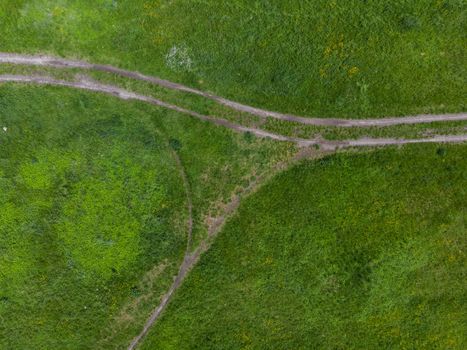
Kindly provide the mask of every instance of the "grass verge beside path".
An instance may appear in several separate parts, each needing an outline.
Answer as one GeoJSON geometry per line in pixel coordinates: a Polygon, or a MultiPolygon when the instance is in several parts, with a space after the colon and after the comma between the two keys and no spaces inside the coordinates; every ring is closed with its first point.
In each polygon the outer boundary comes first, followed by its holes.
{"type": "Polygon", "coordinates": [[[179,82],[255,106],[299,115],[349,118],[357,116],[361,118],[465,111],[466,76],[464,35],[466,4],[458,0],[425,0],[413,1],[397,0],[389,3],[373,0],[363,2],[359,0],[339,1],[315,0],[303,3],[284,0],[267,3],[238,0],[222,3],[215,1],[150,1],[144,0],[100,1],[4,0],[0,5],[0,31],[2,35],[1,52],[47,53],[114,65],[179,82]]]}
{"type": "Polygon", "coordinates": [[[346,348],[428,348],[463,349],[467,343],[464,330],[465,318],[463,311],[466,289],[464,285],[466,254],[467,187],[466,168],[467,145],[415,145],[394,149],[377,150],[355,154],[339,154],[314,161],[307,161],[278,176],[241,204],[238,214],[229,221],[213,245],[187,279],[160,322],[153,330],[141,348],[186,349],[198,348],[209,349],[267,348],[271,349],[346,348]]]}

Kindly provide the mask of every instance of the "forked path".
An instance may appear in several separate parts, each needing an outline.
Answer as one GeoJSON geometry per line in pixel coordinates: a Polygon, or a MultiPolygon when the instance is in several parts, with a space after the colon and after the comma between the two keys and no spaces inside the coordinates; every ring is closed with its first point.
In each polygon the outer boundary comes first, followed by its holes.
{"type": "Polygon", "coordinates": [[[246,113],[265,118],[269,117],[285,121],[294,122],[308,125],[323,126],[352,127],[362,127],[389,126],[407,124],[413,124],[454,121],[463,121],[467,120],[467,113],[449,114],[425,114],[413,116],[384,118],[378,119],[347,119],[325,118],[311,118],[276,112],[258,108],[239,103],[216,95],[193,88],[156,77],[146,75],[136,72],[126,70],[108,65],[95,64],[77,60],[70,60],[56,57],[44,56],[33,56],[10,53],[0,53],[0,63],[61,68],[74,68],[99,71],[119,75],[124,77],[148,82],[165,88],[193,94],[205,97],[237,111],[246,113]]]}
{"type": "MultiPolygon", "coordinates": [[[[127,350],[132,350],[136,349],[151,328],[160,317],[170,301],[175,291],[180,287],[187,275],[200,259],[201,255],[209,249],[213,241],[222,229],[228,218],[234,214],[240,203],[240,194],[235,194],[233,199],[226,205],[223,214],[211,223],[208,227],[208,235],[199,245],[193,253],[187,253],[184,260],[174,281],[168,292],[164,295],[160,303],[150,316],[140,334],[132,340],[127,350]]],[[[243,190],[241,196],[244,198],[250,195],[276,173],[287,168],[288,163],[280,163],[274,167],[273,171],[258,177],[245,188],[243,190]]]]}
{"type": "MultiPolygon", "coordinates": [[[[299,146],[319,145],[324,151],[333,151],[340,148],[357,147],[370,147],[392,145],[399,145],[415,143],[458,143],[467,141],[467,135],[440,135],[429,138],[415,139],[382,139],[362,138],[354,140],[334,141],[329,141],[318,139],[299,139],[271,133],[260,129],[244,127],[223,119],[208,116],[150,97],[128,91],[115,86],[101,84],[90,81],[69,81],[59,80],[49,77],[13,75],[0,75],[0,82],[30,83],[44,85],[53,85],[86,90],[108,94],[124,100],[136,100],[160,107],[166,108],[239,132],[249,132],[259,137],[264,137],[279,141],[292,142],[299,146]]],[[[214,222],[209,229],[209,235],[192,254],[191,251],[191,237],[193,224],[192,217],[192,207],[191,196],[188,181],[179,157],[175,154],[177,164],[180,169],[187,194],[187,203],[189,215],[188,224],[188,237],[187,248],[181,267],[170,288],[162,298],[160,303],[154,310],[145,324],[142,331],[135,337],[127,349],[134,350],[149,331],[153,324],[158,320],[170,301],[174,293],[180,286],[189,272],[196,264],[202,253],[209,249],[210,243],[221,229],[228,215],[232,214],[238,206],[239,201],[235,200],[227,206],[227,213],[214,222]]],[[[253,192],[256,186],[252,184],[245,192],[253,192]]]]}

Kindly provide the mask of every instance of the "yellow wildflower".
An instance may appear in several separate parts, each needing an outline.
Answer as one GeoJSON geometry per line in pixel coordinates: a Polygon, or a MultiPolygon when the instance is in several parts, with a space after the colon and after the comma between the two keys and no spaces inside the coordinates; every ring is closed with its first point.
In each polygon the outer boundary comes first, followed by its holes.
{"type": "Polygon", "coordinates": [[[52,10],[52,16],[54,17],[58,17],[62,16],[65,12],[65,9],[57,6],[52,10]]]}
{"type": "Polygon", "coordinates": [[[355,66],[354,66],[348,70],[348,75],[351,77],[358,73],[359,72],[359,68],[355,66]]]}

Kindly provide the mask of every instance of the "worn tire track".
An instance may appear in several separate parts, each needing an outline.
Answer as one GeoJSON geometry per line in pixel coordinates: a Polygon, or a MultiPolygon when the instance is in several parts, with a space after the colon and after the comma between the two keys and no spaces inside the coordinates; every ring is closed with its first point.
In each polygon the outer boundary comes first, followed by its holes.
{"type": "Polygon", "coordinates": [[[112,85],[106,85],[90,81],[70,81],[58,80],[50,77],[38,76],[8,75],[0,75],[0,82],[30,83],[44,85],[60,86],[103,93],[111,95],[123,100],[136,100],[160,107],[166,108],[184,114],[239,132],[248,132],[260,138],[269,138],[278,141],[290,142],[295,144],[300,147],[305,147],[317,145],[323,148],[323,150],[333,150],[352,147],[371,147],[393,145],[399,145],[417,143],[455,143],[467,141],[467,135],[438,135],[430,138],[412,139],[403,139],[381,138],[377,139],[367,138],[362,138],[354,140],[334,141],[323,140],[318,138],[314,139],[306,139],[290,137],[273,133],[260,129],[247,127],[233,123],[227,120],[204,115],[151,97],[131,92],[112,85]]]}
{"type": "Polygon", "coordinates": [[[169,290],[163,297],[161,302],[148,319],[141,333],[132,341],[127,350],[135,350],[140,342],[145,338],[150,329],[160,317],[167,306],[174,292],[180,287],[187,275],[200,259],[201,255],[207,251],[216,237],[220,232],[228,219],[235,213],[240,204],[240,197],[245,198],[249,196],[276,174],[290,166],[291,162],[281,162],[273,168],[273,170],[260,176],[243,189],[240,194],[235,194],[232,200],[226,206],[223,214],[211,223],[208,228],[208,235],[191,254],[187,253],[174,282],[169,290]]]}
{"type": "Polygon", "coordinates": [[[61,68],[75,68],[105,72],[114,74],[128,78],[148,82],[165,88],[193,94],[207,98],[237,111],[246,113],[265,118],[269,117],[285,121],[294,122],[307,125],[345,127],[383,127],[396,125],[456,121],[463,121],[467,120],[467,113],[433,115],[427,114],[412,116],[383,118],[379,119],[349,119],[327,118],[310,118],[270,111],[246,105],[206,92],[177,83],[155,77],[144,75],[138,72],[129,71],[108,65],[94,64],[83,61],[63,59],[62,58],[46,56],[33,56],[10,53],[0,53],[0,63],[61,68]]]}
{"type": "Polygon", "coordinates": [[[74,82],[62,80],[58,80],[50,77],[42,76],[6,75],[0,75],[0,82],[4,82],[27,83],[45,85],[60,86],[103,93],[111,95],[124,100],[135,100],[140,101],[179,112],[196,118],[205,121],[239,132],[249,132],[259,137],[265,137],[280,141],[286,141],[298,143],[306,140],[284,136],[272,133],[259,129],[251,128],[236,124],[224,119],[204,115],[157,99],[125,90],[115,86],[101,84],[87,80],[75,81],[74,82]]]}

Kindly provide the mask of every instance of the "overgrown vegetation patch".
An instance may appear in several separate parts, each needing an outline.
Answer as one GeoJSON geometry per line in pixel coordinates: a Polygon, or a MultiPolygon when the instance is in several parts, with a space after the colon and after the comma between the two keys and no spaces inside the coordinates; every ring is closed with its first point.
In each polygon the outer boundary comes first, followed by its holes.
{"type": "Polygon", "coordinates": [[[123,304],[136,297],[135,289],[143,275],[154,266],[163,264],[169,267],[142,293],[155,293],[150,301],[154,302],[171,281],[170,277],[176,270],[184,251],[186,239],[186,224],[185,193],[175,161],[164,139],[144,113],[133,111],[124,105],[115,106],[101,98],[78,94],[74,97],[63,94],[55,101],[39,90],[28,90],[3,87],[0,92],[0,192],[0,314],[0,348],[88,348],[105,333],[105,329],[123,304]],[[90,105],[98,107],[97,113],[90,105]]]}

